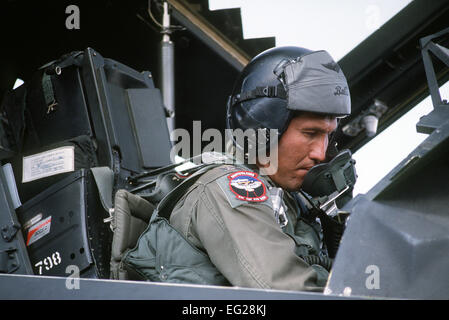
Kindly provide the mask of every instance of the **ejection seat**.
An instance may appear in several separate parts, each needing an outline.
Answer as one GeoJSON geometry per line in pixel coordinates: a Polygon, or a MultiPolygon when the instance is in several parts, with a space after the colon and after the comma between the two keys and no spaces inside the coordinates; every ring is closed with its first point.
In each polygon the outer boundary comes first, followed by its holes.
{"type": "Polygon", "coordinates": [[[141,197],[133,194],[123,189],[116,191],[114,202],[114,219],[110,222],[114,232],[113,237],[111,253],[110,271],[110,278],[118,280],[143,280],[138,274],[132,274],[122,266],[121,261],[125,253],[129,250],[135,247],[139,237],[147,227],[151,216],[154,210],[154,206],[149,202],[141,197]]]}

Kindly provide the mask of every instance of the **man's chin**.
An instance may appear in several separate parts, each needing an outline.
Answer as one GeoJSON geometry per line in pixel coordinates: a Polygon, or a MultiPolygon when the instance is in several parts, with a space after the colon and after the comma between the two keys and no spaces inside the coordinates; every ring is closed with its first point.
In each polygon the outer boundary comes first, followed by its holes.
{"type": "Polygon", "coordinates": [[[289,191],[299,191],[301,187],[304,180],[304,178],[302,175],[300,176],[295,175],[289,179],[282,179],[280,176],[277,175],[269,177],[279,186],[283,189],[289,191]]]}
{"type": "Polygon", "coordinates": [[[303,179],[299,180],[301,181],[293,181],[289,183],[286,186],[282,187],[288,191],[294,192],[295,191],[299,191],[302,185],[303,181],[303,179]]]}

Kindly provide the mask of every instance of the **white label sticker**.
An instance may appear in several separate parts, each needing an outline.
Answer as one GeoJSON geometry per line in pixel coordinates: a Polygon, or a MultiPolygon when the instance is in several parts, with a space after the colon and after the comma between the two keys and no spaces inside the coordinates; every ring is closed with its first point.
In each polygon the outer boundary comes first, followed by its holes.
{"type": "Polygon", "coordinates": [[[50,232],[51,220],[51,216],[50,216],[45,219],[37,223],[30,228],[28,232],[26,245],[28,246],[40,239],[46,235],[50,232]]]}
{"type": "Polygon", "coordinates": [[[22,183],[28,182],[42,178],[66,172],[74,171],[74,146],[66,146],[25,157],[23,159],[23,166],[22,183]]]}

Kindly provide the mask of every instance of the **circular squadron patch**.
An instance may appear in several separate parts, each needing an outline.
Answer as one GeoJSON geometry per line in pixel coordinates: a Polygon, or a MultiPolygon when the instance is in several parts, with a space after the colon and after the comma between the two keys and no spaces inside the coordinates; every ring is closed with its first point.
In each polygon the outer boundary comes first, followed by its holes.
{"type": "Polygon", "coordinates": [[[268,198],[266,194],[266,188],[262,181],[257,178],[257,173],[249,171],[239,171],[232,174],[228,175],[229,183],[229,187],[232,192],[236,195],[237,199],[245,201],[254,202],[259,202],[266,201],[268,198]]]}

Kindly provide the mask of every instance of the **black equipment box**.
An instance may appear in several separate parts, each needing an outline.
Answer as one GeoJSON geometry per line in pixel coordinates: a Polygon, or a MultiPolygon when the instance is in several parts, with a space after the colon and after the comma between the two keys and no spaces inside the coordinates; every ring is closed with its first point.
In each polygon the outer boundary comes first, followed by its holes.
{"type": "Polygon", "coordinates": [[[90,170],[81,169],[73,173],[44,191],[17,209],[17,215],[22,227],[23,235],[31,264],[36,275],[69,276],[74,269],[67,268],[73,266],[78,269],[81,277],[90,278],[109,278],[109,268],[112,234],[108,224],[104,223],[103,219],[107,217],[107,213],[101,204],[94,178],[90,170]]]}
{"type": "Polygon", "coordinates": [[[116,61],[104,58],[90,47],[85,50],[71,53],[42,67],[31,79],[21,86],[5,95],[1,108],[3,118],[1,124],[9,145],[2,145],[0,149],[14,152],[16,156],[10,158],[11,152],[0,152],[0,159],[12,164],[18,187],[20,198],[23,203],[47,188],[56,180],[60,180],[65,175],[55,175],[51,181],[44,179],[24,181],[22,176],[23,166],[23,158],[46,150],[51,146],[80,137],[87,137],[89,141],[92,161],[79,166],[75,169],[97,166],[107,166],[115,172],[116,187],[127,187],[125,180],[130,175],[170,164],[170,152],[171,146],[166,119],[166,114],[159,89],[155,88],[150,72],[138,72],[116,61]],[[26,184],[34,184],[27,188],[26,184]]]}

